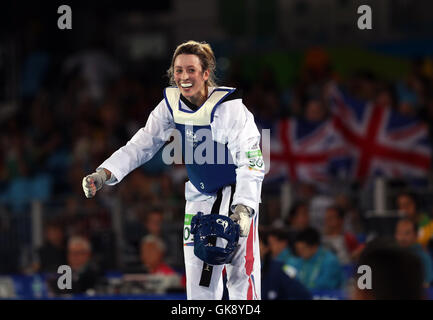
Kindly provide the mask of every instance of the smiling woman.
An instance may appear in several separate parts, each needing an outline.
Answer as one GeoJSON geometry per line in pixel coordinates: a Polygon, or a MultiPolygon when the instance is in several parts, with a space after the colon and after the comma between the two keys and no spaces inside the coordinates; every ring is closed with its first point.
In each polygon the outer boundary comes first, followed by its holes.
{"type": "Polygon", "coordinates": [[[254,117],[243,103],[238,89],[219,86],[215,83],[215,57],[209,44],[193,41],[189,41],[178,46],[174,53],[168,74],[172,87],[165,88],[162,100],[150,115],[145,126],[138,131],[127,144],[118,150],[99,166],[94,173],[84,178],[82,183],[85,194],[90,199],[104,184],[116,185],[133,170],[151,159],[160,148],[176,133],[184,143],[177,144],[188,173],[189,180],[185,185],[186,204],[184,230],[184,252],[188,299],[221,299],[223,292],[222,270],[225,266],[227,274],[227,287],[230,299],[260,299],[260,258],[258,240],[259,207],[261,186],[265,171],[260,145],[260,134],[254,121],[254,117]],[[216,236],[202,236],[208,240],[204,246],[203,253],[196,255],[196,249],[201,247],[198,241],[201,237],[194,238],[191,230],[193,218],[198,217],[200,213],[206,215],[213,214],[222,216],[236,225],[236,244],[229,248],[236,248],[236,252],[229,250],[224,234],[216,236]],[[216,252],[223,252],[223,257],[217,261],[221,264],[214,264],[216,252]]]}
{"type": "Polygon", "coordinates": [[[216,66],[214,54],[209,44],[203,42],[189,41],[178,46],[174,52],[170,68],[168,69],[167,73],[170,80],[170,84],[178,87],[184,97],[194,104],[199,106],[207,99],[208,91],[208,87],[216,87],[215,78],[215,72],[216,66]]]}

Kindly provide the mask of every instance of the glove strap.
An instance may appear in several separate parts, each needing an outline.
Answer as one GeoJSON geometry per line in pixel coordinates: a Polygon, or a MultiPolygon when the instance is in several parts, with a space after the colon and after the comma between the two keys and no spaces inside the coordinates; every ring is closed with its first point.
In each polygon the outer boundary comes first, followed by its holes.
{"type": "Polygon", "coordinates": [[[100,168],[96,170],[96,173],[100,176],[102,180],[102,184],[104,184],[107,180],[107,174],[103,168],[100,168]]]}
{"type": "Polygon", "coordinates": [[[252,208],[249,207],[242,204],[237,204],[235,208],[235,210],[237,206],[239,206],[247,212],[249,217],[251,218],[253,216],[253,212],[252,208]]]}

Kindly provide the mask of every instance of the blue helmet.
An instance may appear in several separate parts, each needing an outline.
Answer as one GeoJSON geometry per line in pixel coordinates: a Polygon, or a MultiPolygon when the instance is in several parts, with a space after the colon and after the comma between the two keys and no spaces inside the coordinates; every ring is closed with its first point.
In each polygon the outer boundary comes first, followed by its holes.
{"type": "Polygon", "coordinates": [[[237,247],[240,233],[238,224],[228,217],[226,216],[215,214],[209,214],[205,215],[201,212],[199,212],[191,219],[191,232],[194,236],[194,254],[203,261],[211,265],[218,265],[230,263],[237,247]],[[222,238],[228,241],[225,248],[215,246],[215,238],[222,238]]]}

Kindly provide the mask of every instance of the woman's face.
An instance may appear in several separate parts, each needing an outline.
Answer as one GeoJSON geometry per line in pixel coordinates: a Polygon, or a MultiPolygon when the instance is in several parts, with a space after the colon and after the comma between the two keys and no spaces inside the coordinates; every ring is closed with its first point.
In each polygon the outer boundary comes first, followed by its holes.
{"type": "Polygon", "coordinates": [[[199,100],[205,96],[206,92],[205,82],[209,79],[209,69],[203,72],[202,69],[199,57],[195,55],[191,54],[181,54],[176,57],[174,64],[174,79],[183,96],[189,100],[193,99],[199,100]]]}

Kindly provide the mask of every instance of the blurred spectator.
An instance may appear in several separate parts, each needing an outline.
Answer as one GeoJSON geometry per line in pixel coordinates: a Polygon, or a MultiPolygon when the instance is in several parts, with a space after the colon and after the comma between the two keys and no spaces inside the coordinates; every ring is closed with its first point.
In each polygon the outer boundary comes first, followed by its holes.
{"type": "MultiPolygon", "coordinates": [[[[164,213],[161,207],[157,206],[153,206],[147,209],[142,205],[138,205],[133,213],[136,217],[127,224],[126,236],[131,247],[130,249],[133,254],[139,256],[140,246],[140,242],[145,235],[152,235],[158,238],[162,241],[166,248],[165,255],[166,259],[170,264],[177,265],[179,259],[178,254],[181,249],[178,237],[174,237],[172,232],[167,225],[164,224],[164,213]]],[[[183,266],[183,257],[181,257],[181,263],[183,266]]]]}
{"type": "Polygon", "coordinates": [[[359,236],[363,237],[365,232],[362,218],[360,213],[360,209],[355,204],[353,199],[346,194],[340,193],[335,196],[334,205],[340,208],[344,211],[344,230],[345,230],[359,236]]]}
{"type": "Polygon", "coordinates": [[[162,240],[166,247],[165,256],[166,261],[172,265],[179,265],[183,266],[183,254],[178,254],[184,250],[182,250],[183,244],[182,239],[177,236],[177,232],[178,232],[181,225],[178,227],[172,224],[170,226],[169,220],[166,216],[166,214],[161,206],[153,206],[147,213],[144,220],[145,234],[150,234],[158,237],[162,240]]]}
{"type": "Polygon", "coordinates": [[[370,101],[374,100],[377,90],[377,77],[371,71],[364,69],[359,69],[354,75],[348,82],[348,88],[351,96],[361,101],[370,101]]]}
{"type": "Polygon", "coordinates": [[[161,237],[162,225],[164,217],[163,216],[163,212],[159,209],[154,208],[147,213],[145,219],[144,226],[148,234],[153,235],[157,237],[161,237]]]}
{"type": "Polygon", "coordinates": [[[166,248],[165,244],[156,235],[149,234],[142,239],[140,246],[140,260],[142,264],[142,268],[147,272],[153,274],[162,274],[171,275],[177,272],[167,264],[164,260],[164,256],[166,248]]]}
{"type": "Polygon", "coordinates": [[[306,203],[310,204],[310,201],[316,196],[321,194],[317,191],[319,191],[317,187],[317,186],[310,182],[305,182],[299,181],[301,182],[296,183],[294,190],[295,195],[295,199],[299,200],[295,203],[306,203]]]}
{"type": "Polygon", "coordinates": [[[291,208],[287,219],[287,223],[291,230],[295,232],[298,232],[303,230],[307,228],[310,224],[310,217],[308,205],[306,202],[300,201],[301,202],[296,202],[291,208]]]}
{"type": "Polygon", "coordinates": [[[34,272],[51,273],[57,273],[58,267],[62,265],[66,264],[66,253],[65,244],[64,231],[62,227],[59,223],[48,223],[45,227],[45,241],[43,245],[37,251],[37,261],[34,267],[34,272]]]}
{"type": "Polygon", "coordinates": [[[433,280],[433,266],[432,259],[424,249],[417,241],[417,228],[415,223],[411,219],[404,218],[399,221],[396,226],[395,233],[395,237],[399,246],[404,248],[408,248],[418,256],[419,256],[423,265],[424,275],[424,286],[429,287],[433,280]]]}
{"type": "Polygon", "coordinates": [[[181,287],[185,288],[186,284],[186,279],[185,275],[182,275],[174,269],[165,261],[165,257],[166,247],[162,240],[156,236],[151,234],[146,235],[148,236],[143,237],[140,244],[140,256],[141,266],[132,272],[137,273],[142,272],[157,275],[178,275],[181,287]]]}
{"type": "Polygon", "coordinates": [[[290,273],[289,269],[285,267],[283,262],[275,260],[269,246],[267,239],[272,239],[264,233],[259,236],[260,242],[260,252],[262,268],[261,289],[261,296],[263,300],[311,300],[312,298],[311,293],[290,273]]]}
{"type": "Polygon", "coordinates": [[[306,102],[305,107],[304,118],[310,123],[317,123],[321,122],[325,120],[327,115],[327,111],[322,100],[318,97],[317,96],[313,96],[308,98],[306,102]]]}
{"type": "Polygon", "coordinates": [[[142,202],[138,202],[133,208],[129,214],[132,216],[130,217],[131,223],[127,227],[127,232],[131,242],[135,242],[138,247],[143,236],[150,234],[160,238],[163,236],[162,231],[164,216],[161,208],[157,207],[151,207],[147,206],[142,202]]]}
{"type": "Polygon", "coordinates": [[[403,115],[412,117],[416,115],[418,111],[418,99],[416,93],[404,83],[398,83],[396,87],[398,98],[398,102],[397,109],[399,113],[403,115]]]}
{"type": "Polygon", "coordinates": [[[337,257],[330,251],[322,246],[321,245],[319,232],[313,228],[310,227],[298,233],[295,239],[295,249],[298,256],[290,260],[288,264],[296,270],[296,277],[309,289],[339,289],[343,283],[343,272],[337,257]]]}
{"type": "Polygon", "coordinates": [[[356,260],[361,252],[363,247],[352,233],[344,231],[344,212],[341,208],[333,206],[327,209],[325,215],[324,234],[322,243],[336,254],[341,264],[348,264],[356,260]]]}
{"type": "Polygon", "coordinates": [[[293,255],[289,246],[289,240],[290,236],[288,231],[283,229],[273,229],[263,235],[268,238],[263,241],[266,241],[266,246],[273,259],[285,263],[293,255]]]}
{"type": "Polygon", "coordinates": [[[417,225],[418,231],[418,241],[423,247],[427,246],[433,235],[433,222],[431,218],[425,213],[419,212],[419,204],[417,203],[417,199],[415,195],[411,193],[407,192],[403,192],[398,195],[396,200],[397,204],[397,210],[405,217],[413,221],[417,225]]]}
{"type": "Polygon", "coordinates": [[[371,289],[360,289],[357,284],[361,274],[355,274],[355,286],[352,295],[352,299],[357,300],[419,300],[427,298],[423,286],[423,269],[421,261],[417,255],[404,248],[399,247],[395,243],[379,238],[377,238],[367,244],[360,257],[357,265],[368,265],[371,269],[371,289]]]}
{"type": "Polygon", "coordinates": [[[392,85],[382,85],[378,90],[375,102],[378,106],[382,106],[387,107],[396,108],[397,100],[396,93],[392,85]]]}
{"type": "Polygon", "coordinates": [[[83,293],[91,289],[95,289],[100,280],[100,273],[97,266],[92,263],[92,250],[90,242],[86,238],[79,236],[73,236],[68,240],[67,251],[67,261],[72,270],[72,290],[66,290],[66,293],[78,294],[83,293]]]}

